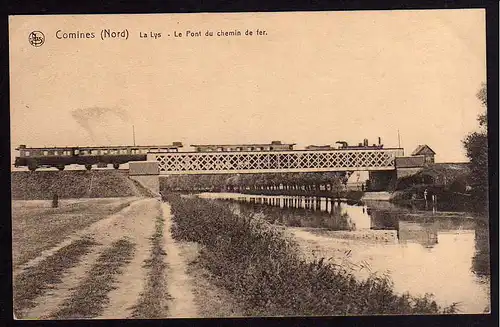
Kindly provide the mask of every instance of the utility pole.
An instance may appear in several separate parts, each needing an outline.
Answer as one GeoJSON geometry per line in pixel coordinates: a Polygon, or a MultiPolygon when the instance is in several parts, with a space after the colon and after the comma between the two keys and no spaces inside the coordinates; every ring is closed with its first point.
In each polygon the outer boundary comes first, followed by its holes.
{"type": "Polygon", "coordinates": [[[398,128],[398,148],[401,148],[400,133],[398,128]]]}
{"type": "Polygon", "coordinates": [[[135,146],[136,145],[135,136],[135,127],[133,124],[133,145],[135,146]]]}

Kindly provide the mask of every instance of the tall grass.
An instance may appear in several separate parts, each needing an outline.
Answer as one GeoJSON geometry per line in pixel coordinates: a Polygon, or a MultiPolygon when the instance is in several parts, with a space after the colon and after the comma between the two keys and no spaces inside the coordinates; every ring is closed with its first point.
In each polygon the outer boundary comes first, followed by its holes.
{"type": "Polygon", "coordinates": [[[456,307],[441,308],[433,301],[431,296],[415,297],[408,294],[401,295],[395,294],[389,277],[373,276],[363,281],[356,280],[348,271],[337,265],[326,262],[322,259],[311,262],[307,262],[301,258],[296,243],[285,236],[283,231],[262,220],[255,218],[248,214],[235,215],[226,204],[198,198],[183,198],[177,195],[169,195],[165,198],[171,203],[174,223],[172,232],[175,239],[198,242],[203,245],[200,259],[216,278],[222,286],[229,290],[244,306],[245,314],[270,316],[388,314],[422,314],[453,313],[456,307]]]}

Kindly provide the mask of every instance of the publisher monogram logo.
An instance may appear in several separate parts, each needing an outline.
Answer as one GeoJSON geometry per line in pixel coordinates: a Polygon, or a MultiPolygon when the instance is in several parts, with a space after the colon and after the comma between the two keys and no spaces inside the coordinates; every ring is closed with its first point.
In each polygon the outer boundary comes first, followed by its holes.
{"type": "Polygon", "coordinates": [[[35,47],[39,47],[43,45],[45,41],[45,37],[43,33],[39,31],[34,31],[29,34],[29,41],[31,45],[35,47]]]}

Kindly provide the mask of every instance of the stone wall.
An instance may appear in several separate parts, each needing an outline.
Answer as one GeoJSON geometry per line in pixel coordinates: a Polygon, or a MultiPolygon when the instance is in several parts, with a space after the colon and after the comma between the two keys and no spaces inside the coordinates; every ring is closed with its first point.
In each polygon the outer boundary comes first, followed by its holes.
{"type": "Polygon", "coordinates": [[[141,175],[158,175],[159,173],[159,165],[157,161],[132,161],[134,162],[129,162],[129,174],[130,176],[141,175]]]}

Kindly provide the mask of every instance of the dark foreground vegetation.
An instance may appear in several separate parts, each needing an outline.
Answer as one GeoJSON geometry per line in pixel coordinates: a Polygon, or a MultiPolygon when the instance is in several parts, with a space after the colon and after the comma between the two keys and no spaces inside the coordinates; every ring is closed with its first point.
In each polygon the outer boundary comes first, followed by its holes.
{"type": "Polygon", "coordinates": [[[17,171],[11,173],[11,183],[12,199],[19,200],[52,199],[55,193],[60,198],[86,198],[109,197],[144,196],[149,196],[149,192],[137,183],[128,178],[127,172],[110,170],[102,170],[98,171],[39,171],[35,172],[17,171]]]}
{"type": "Polygon", "coordinates": [[[246,315],[253,316],[326,315],[389,314],[421,314],[454,313],[456,307],[441,308],[428,295],[424,297],[414,297],[408,294],[398,295],[394,293],[390,279],[375,275],[364,281],[359,281],[341,266],[321,260],[312,262],[307,262],[301,258],[296,243],[285,236],[283,231],[259,219],[244,213],[238,215],[232,212],[226,204],[211,200],[168,194],[165,199],[171,204],[174,224],[172,231],[174,239],[198,242],[202,245],[199,261],[216,277],[222,287],[230,291],[242,305],[246,315]]]}

